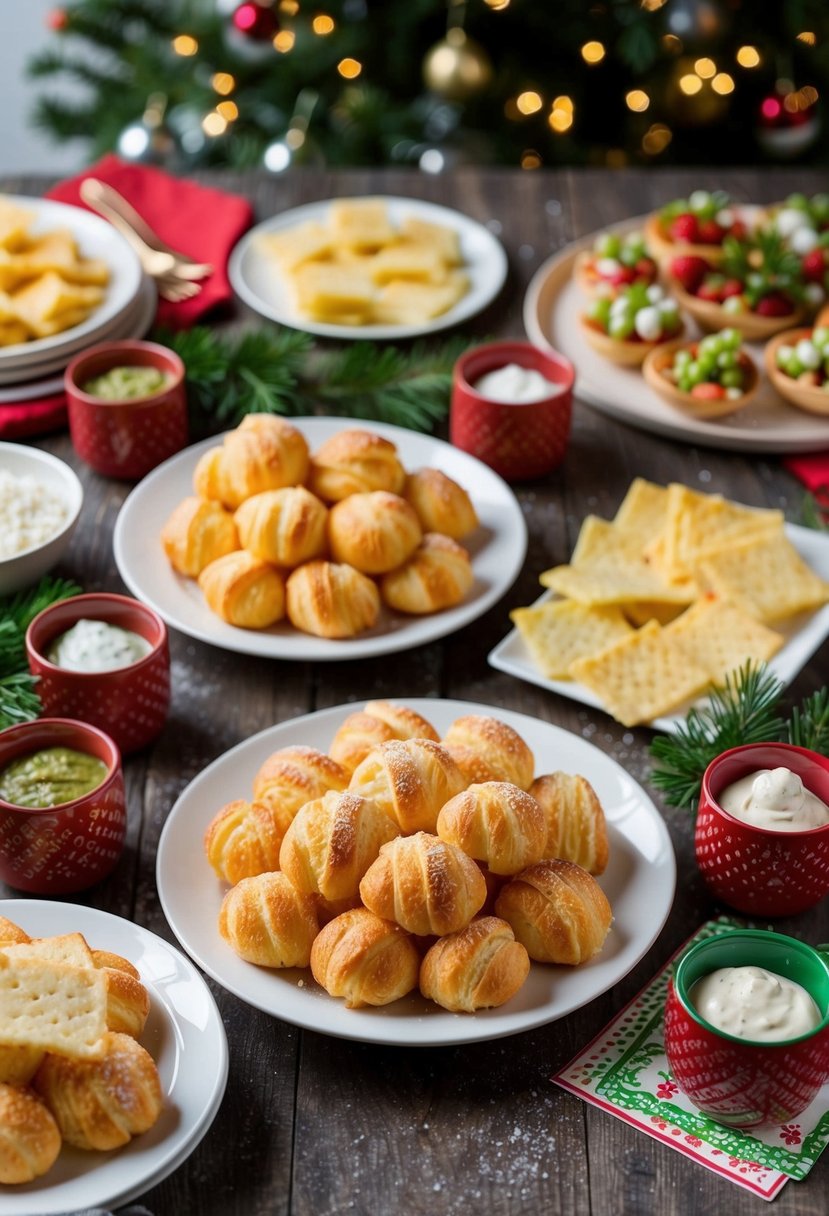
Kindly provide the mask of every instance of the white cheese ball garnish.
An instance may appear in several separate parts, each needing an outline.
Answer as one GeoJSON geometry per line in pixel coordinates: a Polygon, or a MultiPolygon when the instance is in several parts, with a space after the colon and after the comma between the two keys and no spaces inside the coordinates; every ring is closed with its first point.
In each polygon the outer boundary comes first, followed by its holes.
{"type": "Polygon", "coordinates": [[[5,469],[0,469],[0,559],[8,559],[46,543],[64,527],[68,516],[68,507],[63,498],[30,475],[18,476],[5,469]]]}
{"type": "Polygon", "coordinates": [[[804,289],[804,294],[809,304],[814,305],[819,305],[825,297],[825,293],[820,284],[812,282],[807,284],[804,289]]]}
{"type": "Polygon", "coordinates": [[[610,257],[602,257],[597,260],[596,264],[596,268],[599,274],[604,276],[611,277],[615,276],[621,269],[621,264],[617,259],[610,257]]]}
{"type": "Polygon", "coordinates": [[[731,209],[723,208],[716,214],[715,219],[716,223],[721,227],[725,229],[730,228],[734,221],[734,213],[731,209]]]}
{"type": "Polygon", "coordinates": [[[801,210],[794,208],[783,208],[775,218],[774,224],[779,234],[785,238],[791,237],[795,231],[801,228],[811,228],[809,217],[801,210]]]}
{"type": "Polygon", "coordinates": [[[795,229],[790,238],[790,245],[793,251],[800,255],[804,255],[809,252],[819,244],[819,234],[812,228],[803,226],[795,229]]]}
{"type": "Polygon", "coordinates": [[[691,211],[700,211],[706,208],[710,203],[710,194],[708,191],[699,189],[692,192],[688,199],[691,211]]]}
{"type": "Polygon", "coordinates": [[[655,341],[662,335],[662,317],[658,308],[654,306],[649,306],[639,310],[636,314],[634,324],[637,335],[645,341],[655,341]]]}
{"type": "Polygon", "coordinates": [[[646,292],[648,300],[652,303],[657,303],[664,298],[664,293],[662,287],[658,284],[653,284],[648,287],[646,292]]]}
{"type": "Polygon", "coordinates": [[[809,339],[802,339],[796,343],[795,352],[798,359],[804,367],[810,370],[816,369],[821,363],[821,357],[820,353],[809,339]]]}

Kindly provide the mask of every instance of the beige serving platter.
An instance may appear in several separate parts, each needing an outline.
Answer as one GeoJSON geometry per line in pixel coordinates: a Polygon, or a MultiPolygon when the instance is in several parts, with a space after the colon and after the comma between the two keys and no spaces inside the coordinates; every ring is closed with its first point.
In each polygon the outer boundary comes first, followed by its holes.
{"type": "MultiPolygon", "coordinates": [[[[812,415],[785,402],[763,374],[755,398],[741,411],[719,419],[696,418],[666,401],[645,382],[640,370],[612,363],[595,352],[586,340],[579,318],[589,302],[576,284],[572,270],[581,251],[592,247],[596,232],[549,258],[534,275],[524,299],[524,324],[529,340],[543,349],[556,349],[572,361],[576,368],[575,392],[579,400],[634,427],[693,444],[748,453],[794,454],[829,449],[829,419],[812,415]]],[[[647,217],[639,216],[607,229],[622,234],[644,227],[647,217]]],[[[746,347],[757,366],[763,368],[763,343],[746,343],[746,347]]],[[[686,341],[702,335],[694,321],[687,317],[686,341]]]]}

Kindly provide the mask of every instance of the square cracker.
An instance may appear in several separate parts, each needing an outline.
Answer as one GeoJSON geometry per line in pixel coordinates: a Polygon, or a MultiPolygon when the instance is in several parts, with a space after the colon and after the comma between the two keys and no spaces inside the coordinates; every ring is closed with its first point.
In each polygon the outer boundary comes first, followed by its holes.
{"type": "Polygon", "coordinates": [[[12,957],[7,949],[0,952],[0,1045],[27,1045],[71,1057],[93,1059],[103,1056],[106,1028],[107,986],[105,972],[93,968],[78,968],[42,958],[12,957]]]}
{"type": "Polygon", "coordinates": [[[634,632],[619,607],[587,607],[571,600],[554,600],[530,607],[515,609],[510,614],[540,671],[549,679],[570,679],[570,665],[578,659],[597,653],[608,645],[634,632]]]}
{"type": "Polygon", "coordinates": [[[367,250],[378,249],[396,239],[397,233],[390,220],[386,203],[382,198],[338,199],[330,205],[329,222],[335,245],[341,245],[352,249],[367,250]]]}
{"type": "Polygon", "coordinates": [[[91,968],[95,966],[91,950],[82,934],[75,932],[73,933],[46,938],[33,939],[25,943],[14,944],[4,947],[4,951],[13,961],[20,958],[35,958],[81,968],[91,968]]]}
{"type": "Polygon", "coordinates": [[[709,595],[699,600],[664,630],[666,637],[705,667],[713,682],[722,683],[727,675],[742,666],[748,661],[767,661],[779,650],[785,640],[781,635],[767,628],[735,603],[709,595]]]}
{"type": "Polygon", "coordinates": [[[260,247],[265,253],[274,257],[286,272],[292,272],[305,262],[327,259],[330,255],[333,247],[331,234],[325,226],[312,221],[308,221],[286,231],[264,234],[260,239],[260,247]]]}
{"type": "Polygon", "coordinates": [[[445,282],[433,284],[394,280],[380,290],[374,308],[373,319],[381,323],[394,324],[419,324],[442,315],[455,305],[464,295],[469,287],[469,280],[462,271],[451,271],[445,282]]]}
{"type": "Polygon", "coordinates": [[[323,262],[307,262],[298,268],[293,278],[300,307],[318,319],[339,321],[343,316],[367,318],[370,312],[374,294],[373,286],[351,268],[323,262]]]}
{"type": "Polygon", "coordinates": [[[643,550],[659,536],[664,528],[668,511],[668,490],[664,487],[650,482],[643,478],[634,478],[617,512],[613,522],[616,528],[627,536],[632,544],[643,550]]]}
{"type": "Polygon", "coordinates": [[[704,691],[710,683],[709,671],[682,647],[675,644],[655,621],[650,621],[641,628],[594,656],[578,660],[571,665],[570,675],[596,694],[609,713],[623,725],[631,726],[650,721],[704,691]]]}
{"type": "Polygon", "coordinates": [[[717,494],[703,494],[676,482],[668,486],[667,515],[661,537],[661,548],[654,555],[664,575],[671,582],[691,577],[699,561],[737,544],[782,530],[783,514],[778,510],[750,508],[730,501],[717,494]]]}
{"type": "Polygon", "coordinates": [[[699,565],[700,576],[708,587],[722,597],[732,599],[758,620],[768,622],[784,619],[799,612],[816,608],[829,600],[829,584],[819,577],[802,559],[783,531],[777,531],[754,541],[733,546],[723,552],[711,555],[699,565]]]}
{"type": "Polygon", "coordinates": [[[426,221],[414,216],[407,216],[401,221],[400,230],[402,235],[415,241],[427,244],[437,249],[444,263],[450,266],[462,265],[463,260],[458,232],[454,229],[426,221]]]}

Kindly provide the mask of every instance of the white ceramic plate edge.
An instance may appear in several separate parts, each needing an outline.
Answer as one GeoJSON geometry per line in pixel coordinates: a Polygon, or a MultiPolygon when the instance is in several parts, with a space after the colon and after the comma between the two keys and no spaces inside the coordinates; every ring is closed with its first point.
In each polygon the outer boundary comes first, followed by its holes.
{"type": "MultiPolygon", "coordinates": [[[[524,645],[518,629],[513,627],[489,654],[488,662],[495,669],[595,709],[608,712],[598,697],[588,689],[574,681],[550,680],[538,671],[524,645]]],[[[784,633],[786,641],[780,651],[769,660],[768,667],[787,687],[829,635],[829,603],[813,612],[800,627],[785,634],[786,621],[772,624],[771,628],[784,633]]],[[[829,581],[829,536],[799,525],[785,523],[786,533],[801,555],[824,580],[829,581]]],[[[673,734],[683,721],[688,705],[673,714],[662,716],[640,726],[673,734]]],[[[533,604],[539,604],[554,598],[555,592],[547,589],[533,604]]],[[[706,704],[705,697],[694,704],[706,704]]]]}
{"type": "MultiPolygon", "coordinates": [[[[456,1045],[509,1036],[558,1020],[600,996],[636,966],[660,933],[672,906],[676,879],[675,857],[667,826],[649,796],[617,762],[590,743],[554,725],[515,712],[462,701],[403,697],[398,699],[432,721],[440,731],[461,713],[493,713],[525,736],[532,747],[537,735],[567,746],[567,756],[587,755],[601,770],[593,775],[602,798],[602,783],[613,780],[625,794],[616,814],[616,807],[608,808],[613,850],[616,837],[645,848],[643,829],[653,833],[652,850],[658,859],[650,874],[645,929],[625,924],[622,932],[627,934],[620,959],[601,956],[577,969],[542,969],[534,975],[559,990],[572,982],[578,990],[588,975],[588,993],[551,1013],[548,1005],[528,1011],[507,1006],[470,1015],[452,1015],[431,1005],[424,1015],[408,1015],[396,1008],[350,1011],[315,988],[307,972],[270,972],[279,1004],[256,997],[261,975],[269,973],[238,961],[213,927],[208,938],[203,915],[215,894],[206,895],[198,910],[203,940],[196,945],[182,925],[191,899],[198,899],[198,891],[176,892],[167,884],[176,868],[177,837],[192,834],[198,842],[216,806],[216,782],[247,756],[261,753],[261,758],[275,747],[307,739],[307,730],[327,728],[330,733],[357,704],[347,704],[297,718],[258,733],[217,758],[180,795],[166,820],[157,851],[157,888],[164,913],[178,940],[200,967],[224,987],[251,1005],[294,1025],[350,1040],[411,1047],[456,1045]],[[219,945],[219,965],[211,952],[219,945]]],[[[196,887],[207,891],[217,882],[202,856],[203,872],[192,877],[196,887]]],[[[624,889],[617,905],[626,916],[632,893],[624,889]]],[[[643,872],[648,866],[644,852],[636,855],[643,872]]],[[[572,762],[561,765],[574,772],[572,762]]]]}

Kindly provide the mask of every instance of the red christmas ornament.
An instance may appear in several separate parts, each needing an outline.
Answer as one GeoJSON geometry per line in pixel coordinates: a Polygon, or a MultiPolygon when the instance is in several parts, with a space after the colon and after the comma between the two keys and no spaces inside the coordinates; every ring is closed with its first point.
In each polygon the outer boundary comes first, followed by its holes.
{"type": "Polygon", "coordinates": [[[794,158],[809,147],[818,136],[819,124],[816,105],[817,95],[816,90],[807,88],[795,90],[792,85],[782,89],[778,89],[762,98],[758,108],[755,132],[758,142],[766,153],[778,159],[794,158]]]}
{"type": "Polygon", "coordinates": [[[233,26],[238,32],[254,41],[270,41],[279,30],[279,24],[274,11],[271,6],[258,3],[253,0],[245,0],[234,11],[231,18],[233,26]]]}
{"type": "Polygon", "coordinates": [[[68,26],[68,15],[65,9],[54,9],[47,14],[46,21],[48,28],[56,32],[61,32],[68,26]]]}

